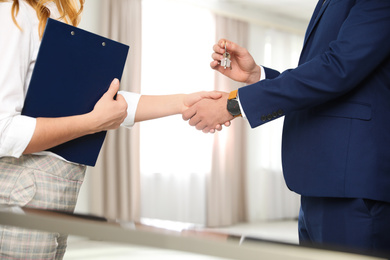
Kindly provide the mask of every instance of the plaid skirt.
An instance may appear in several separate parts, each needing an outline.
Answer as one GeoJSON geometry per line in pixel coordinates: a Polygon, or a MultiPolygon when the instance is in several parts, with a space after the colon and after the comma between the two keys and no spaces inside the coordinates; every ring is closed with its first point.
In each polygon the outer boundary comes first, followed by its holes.
{"type": "MultiPolygon", "coordinates": [[[[9,158],[11,157],[0,158],[0,204],[33,208],[44,209],[57,210],[69,212],[73,212],[76,204],[79,191],[84,178],[86,167],[84,166],[72,164],[51,156],[25,155],[19,158],[9,158]]],[[[66,249],[67,243],[67,235],[63,234],[42,232],[7,226],[0,226],[0,259],[62,259],[66,249]]]]}

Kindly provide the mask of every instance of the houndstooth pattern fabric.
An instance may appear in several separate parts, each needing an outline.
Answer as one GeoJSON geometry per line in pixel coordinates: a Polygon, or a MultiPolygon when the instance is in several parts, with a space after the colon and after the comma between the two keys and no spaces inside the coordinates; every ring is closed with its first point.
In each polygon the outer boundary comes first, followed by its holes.
{"type": "MultiPolygon", "coordinates": [[[[69,212],[73,212],[76,204],[79,191],[84,178],[86,167],[69,163],[51,156],[26,155],[19,158],[0,158],[0,204],[33,208],[57,210],[69,212]]],[[[4,226],[0,226],[0,259],[62,259],[66,249],[67,242],[67,235],[34,231],[14,227],[4,226]]]]}

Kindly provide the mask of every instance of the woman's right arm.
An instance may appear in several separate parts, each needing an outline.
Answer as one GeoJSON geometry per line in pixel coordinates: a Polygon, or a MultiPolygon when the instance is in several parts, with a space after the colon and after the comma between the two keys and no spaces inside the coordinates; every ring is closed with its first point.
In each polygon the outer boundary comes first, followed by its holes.
{"type": "Polygon", "coordinates": [[[118,128],[127,116],[127,104],[122,95],[117,95],[116,100],[113,100],[119,89],[119,82],[116,78],[111,84],[109,89],[96,104],[93,110],[89,113],[81,115],[67,117],[53,118],[37,118],[36,125],[33,135],[23,154],[27,154],[42,151],[82,136],[99,132],[118,128]]]}
{"type": "Polygon", "coordinates": [[[24,30],[19,29],[12,20],[11,11],[12,2],[1,2],[0,7],[0,119],[0,157],[19,157],[24,154],[42,151],[81,136],[105,130],[116,129],[125,117],[127,105],[122,96],[118,95],[116,100],[112,100],[119,87],[118,81],[113,82],[107,92],[98,102],[90,113],[76,116],[59,118],[34,118],[21,115],[28,82],[34,60],[34,55],[39,45],[39,38],[37,30],[37,26],[31,18],[27,5],[22,5],[17,17],[18,23],[24,30]]]}

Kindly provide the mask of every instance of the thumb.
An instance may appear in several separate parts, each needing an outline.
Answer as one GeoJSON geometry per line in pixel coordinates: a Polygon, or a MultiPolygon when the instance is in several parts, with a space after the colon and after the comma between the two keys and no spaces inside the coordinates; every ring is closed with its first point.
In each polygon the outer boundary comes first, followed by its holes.
{"type": "Polygon", "coordinates": [[[225,43],[226,45],[226,50],[230,53],[242,53],[245,48],[244,48],[237,44],[231,41],[229,41],[225,39],[221,39],[219,42],[219,46],[222,48],[225,48],[225,43]]]}
{"type": "Polygon", "coordinates": [[[104,94],[107,95],[110,97],[114,97],[117,93],[119,89],[119,80],[116,78],[115,78],[110,85],[110,86],[106,93],[104,94]]]}
{"type": "Polygon", "coordinates": [[[218,99],[222,97],[222,93],[218,91],[209,91],[207,92],[203,92],[201,93],[201,97],[203,98],[218,99]]]}

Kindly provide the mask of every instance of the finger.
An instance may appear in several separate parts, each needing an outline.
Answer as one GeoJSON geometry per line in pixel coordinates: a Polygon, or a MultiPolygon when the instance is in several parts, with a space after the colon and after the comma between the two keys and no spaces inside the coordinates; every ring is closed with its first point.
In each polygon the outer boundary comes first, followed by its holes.
{"type": "Polygon", "coordinates": [[[211,134],[215,133],[215,129],[210,129],[206,128],[201,131],[204,133],[213,133],[211,134]]]}
{"type": "Polygon", "coordinates": [[[122,101],[126,102],[124,97],[122,96],[124,95],[118,94],[117,93],[116,101],[120,102],[124,102],[122,101]]]}
{"type": "Polygon", "coordinates": [[[222,93],[218,91],[212,91],[208,93],[210,98],[214,99],[218,99],[222,97],[222,93]]]}
{"type": "Polygon", "coordinates": [[[230,74],[231,70],[229,69],[230,70],[223,68],[225,67],[220,66],[220,62],[218,61],[213,61],[210,63],[210,67],[216,71],[220,72],[221,74],[226,75],[230,74]]]}
{"type": "Polygon", "coordinates": [[[215,128],[215,130],[220,131],[222,130],[222,127],[219,123],[215,128]]]}
{"type": "Polygon", "coordinates": [[[211,57],[213,58],[211,59],[218,61],[222,59],[223,57],[223,55],[215,52],[213,53],[212,53],[211,57]]]}
{"type": "Polygon", "coordinates": [[[207,126],[203,121],[199,121],[195,126],[197,130],[202,130],[203,132],[203,128],[204,130],[207,126]]]}
{"type": "Polygon", "coordinates": [[[213,68],[216,72],[217,71],[222,74],[229,77],[231,75],[231,71],[230,69],[226,69],[222,66],[215,66],[217,67],[213,68]]]}
{"type": "Polygon", "coordinates": [[[202,132],[207,133],[215,133],[216,131],[216,129],[209,127],[205,127],[202,131],[202,132]]]}
{"type": "Polygon", "coordinates": [[[122,108],[126,110],[126,112],[128,108],[128,104],[125,98],[120,94],[118,94],[116,100],[117,103],[122,105],[122,108]]]}
{"type": "Polygon", "coordinates": [[[189,124],[192,126],[194,126],[199,130],[203,129],[204,127],[200,129],[197,128],[200,127],[201,127],[201,121],[199,117],[195,116],[194,116],[189,120],[189,124]],[[197,126],[199,127],[196,127],[197,126]]]}
{"type": "Polygon", "coordinates": [[[227,39],[222,38],[222,39],[219,40],[217,45],[218,45],[219,48],[223,50],[222,54],[223,52],[224,54],[225,48],[225,43],[229,42],[227,40],[227,39]]]}
{"type": "Polygon", "coordinates": [[[232,122],[228,121],[223,124],[227,127],[228,127],[232,124],[230,123],[232,122]]]}
{"type": "Polygon", "coordinates": [[[220,39],[218,42],[217,46],[214,47],[214,51],[221,54],[225,53],[225,43],[226,45],[226,49],[230,54],[235,53],[239,53],[245,50],[243,49],[246,49],[233,42],[225,39],[220,39]]]}
{"type": "Polygon", "coordinates": [[[183,112],[182,116],[183,120],[187,121],[188,120],[192,118],[196,113],[196,108],[194,108],[193,106],[189,108],[183,112]]]}
{"type": "Polygon", "coordinates": [[[226,43],[223,43],[227,40],[222,39],[218,41],[218,43],[213,46],[213,51],[220,54],[223,54],[225,51],[224,44],[226,43]]]}
{"type": "Polygon", "coordinates": [[[225,53],[225,49],[224,47],[222,48],[217,45],[214,45],[213,51],[214,51],[212,55],[212,57],[214,53],[217,57],[219,55],[221,56],[225,53]]]}
{"type": "Polygon", "coordinates": [[[210,67],[213,69],[217,69],[220,64],[219,61],[214,60],[214,62],[213,60],[210,64],[210,67]]]}
{"type": "Polygon", "coordinates": [[[230,41],[226,41],[226,47],[227,51],[231,54],[233,53],[237,53],[237,54],[245,52],[245,48],[244,48],[239,45],[235,43],[230,41]]]}

